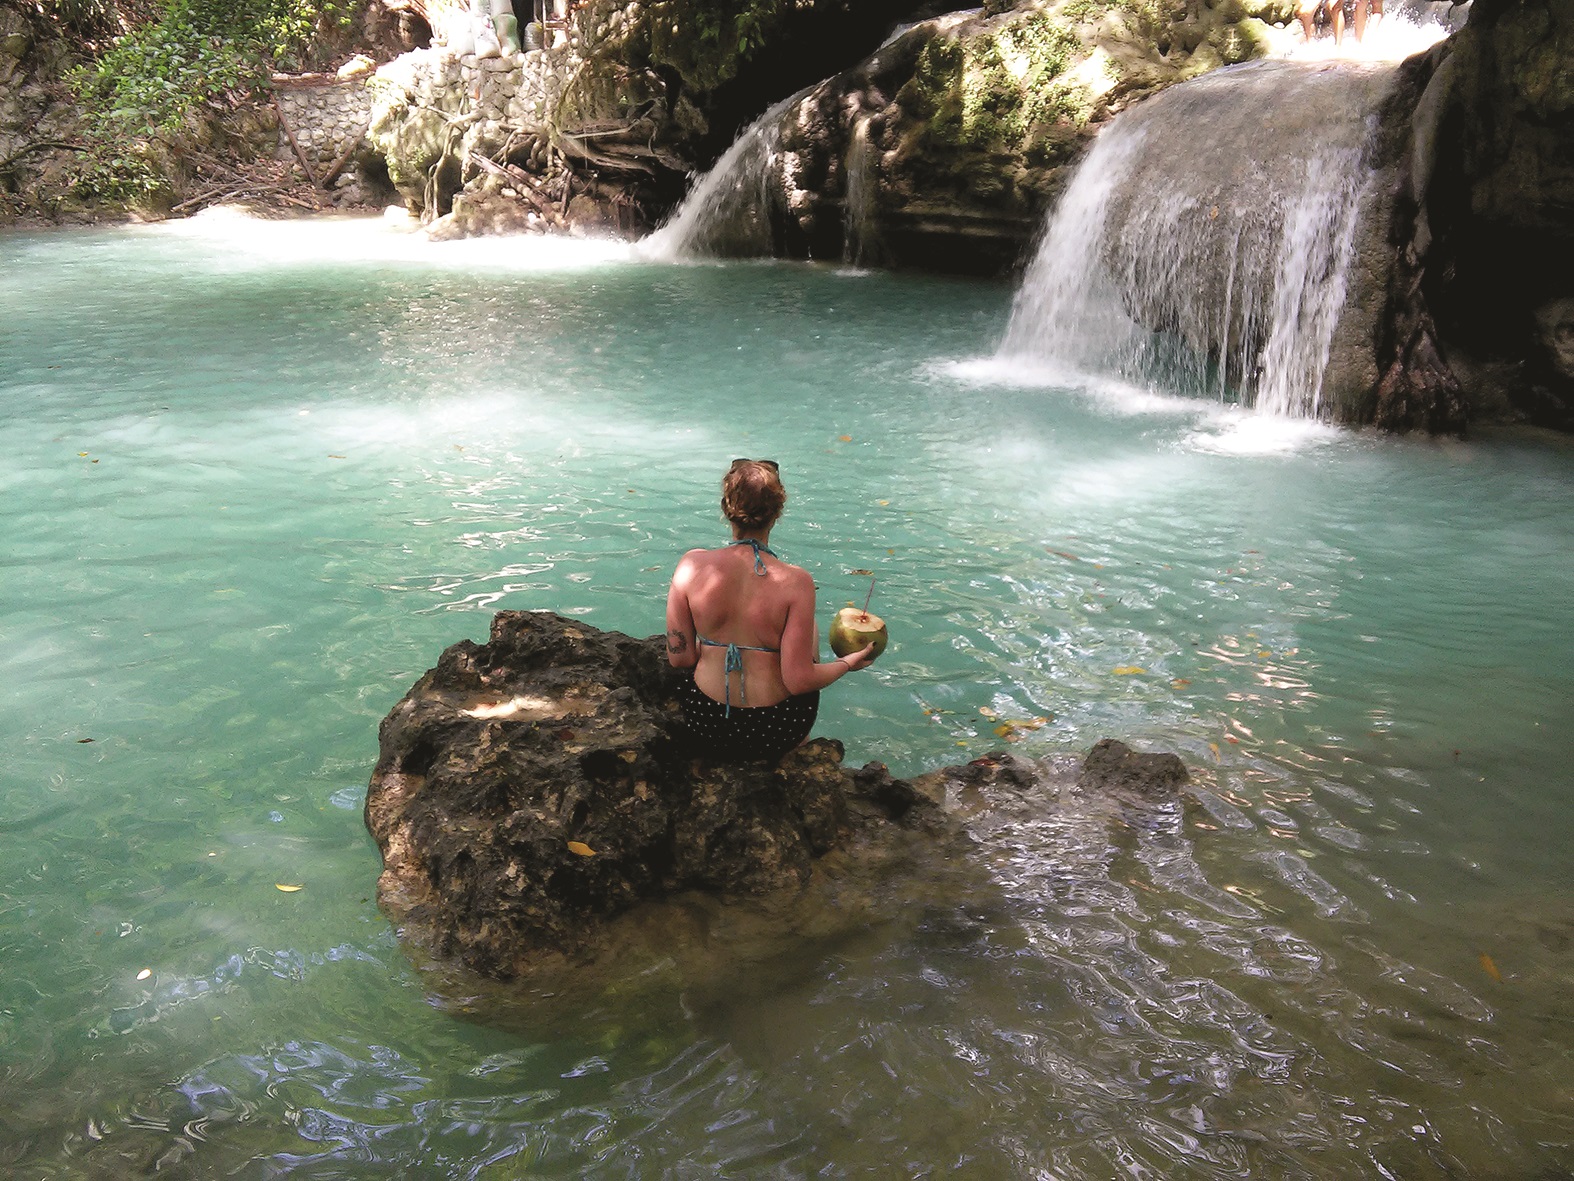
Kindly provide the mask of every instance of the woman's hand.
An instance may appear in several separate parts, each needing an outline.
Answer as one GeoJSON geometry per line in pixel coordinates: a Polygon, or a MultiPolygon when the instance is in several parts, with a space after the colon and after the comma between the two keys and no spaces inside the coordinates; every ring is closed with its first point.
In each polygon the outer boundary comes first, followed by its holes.
{"type": "Polygon", "coordinates": [[[876,653],[873,643],[837,659],[844,663],[851,672],[867,666],[875,659],[876,653]]]}

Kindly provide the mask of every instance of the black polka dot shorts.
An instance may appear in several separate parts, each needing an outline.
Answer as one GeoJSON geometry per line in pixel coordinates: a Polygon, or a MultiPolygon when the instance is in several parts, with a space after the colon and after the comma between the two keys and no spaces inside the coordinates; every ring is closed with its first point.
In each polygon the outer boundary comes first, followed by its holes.
{"type": "Polygon", "coordinates": [[[710,699],[690,678],[684,678],[679,691],[679,700],[697,755],[720,761],[774,760],[806,739],[816,720],[820,695],[818,691],[791,696],[771,706],[749,707],[732,704],[729,717],[727,704],[710,699]]]}

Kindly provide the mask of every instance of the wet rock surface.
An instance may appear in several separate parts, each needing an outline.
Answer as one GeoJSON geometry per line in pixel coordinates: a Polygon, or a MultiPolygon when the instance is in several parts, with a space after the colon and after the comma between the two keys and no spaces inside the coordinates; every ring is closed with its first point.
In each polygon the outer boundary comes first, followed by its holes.
{"type": "MultiPolygon", "coordinates": [[[[773,764],[712,765],[688,743],[674,693],[682,673],[667,666],[659,636],[640,640],[547,613],[500,612],[484,645],[466,641],[451,646],[386,717],[364,815],[384,857],[378,899],[407,939],[430,954],[492,977],[513,978],[544,960],[592,958],[609,946],[608,921],[653,900],[688,896],[792,900],[814,888],[826,899],[866,892],[873,867],[900,874],[919,847],[931,863],[965,862],[972,843],[947,800],[990,790],[1057,795],[1064,770],[1002,753],[902,781],[877,762],[849,771],[839,741],[816,738],[773,764]]],[[[1176,756],[1142,756],[1107,741],[1090,758],[1081,787],[1135,801],[1172,800],[1187,774],[1176,756]]]]}
{"type": "Polygon", "coordinates": [[[1392,360],[1380,388],[1376,422],[1384,427],[1463,430],[1467,422],[1515,420],[1574,431],[1574,376],[1563,368],[1553,339],[1558,306],[1574,298],[1574,76],[1574,3],[1569,0],[1475,0],[1466,27],[1423,57],[1406,64],[1420,87],[1408,121],[1407,170],[1392,238],[1398,254],[1390,323],[1392,360]]]}

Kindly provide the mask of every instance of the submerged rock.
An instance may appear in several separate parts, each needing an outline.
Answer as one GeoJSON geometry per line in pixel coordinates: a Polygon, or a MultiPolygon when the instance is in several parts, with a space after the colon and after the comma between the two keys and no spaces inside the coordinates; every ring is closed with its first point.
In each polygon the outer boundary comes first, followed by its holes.
{"type": "MultiPolygon", "coordinates": [[[[667,666],[660,637],[637,639],[543,612],[500,612],[484,645],[466,641],[451,646],[385,718],[364,816],[384,858],[378,900],[407,938],[436,956],[493,977],[511,978],[542,961],[592,957],[609,947],[608,921],[646,902],[691,892],[738,898],[793,898],[851,867],[900,867],[915,842],[957,861],[969,845],[961,822],[945,805],[960,793],[992,789],[1059,791],[1060,773],[1048,764],[998,754],[903,781],[877,763],[849,772],[839,741],[815,739],[771,764],[712,765],[688,742],[674,692],[682,673],[667,666]]],[[[1186,775],[1175,756],[1139,756],[1119,744],[1101,743],[1085,774],[1094,788],[1123,798],[1170,799],[1186,775]]]]}

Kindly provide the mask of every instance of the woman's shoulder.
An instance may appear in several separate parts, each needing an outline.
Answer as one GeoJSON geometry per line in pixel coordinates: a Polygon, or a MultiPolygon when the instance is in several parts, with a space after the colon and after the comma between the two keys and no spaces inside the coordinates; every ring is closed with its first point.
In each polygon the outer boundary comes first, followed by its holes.
{"type": "Polygon", "coordinates": [[[812,575],[805,569],[784,561],[778,561],[777,567],[784,583],[794,590],[814,590],[815,586],[812,575]]]}

